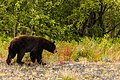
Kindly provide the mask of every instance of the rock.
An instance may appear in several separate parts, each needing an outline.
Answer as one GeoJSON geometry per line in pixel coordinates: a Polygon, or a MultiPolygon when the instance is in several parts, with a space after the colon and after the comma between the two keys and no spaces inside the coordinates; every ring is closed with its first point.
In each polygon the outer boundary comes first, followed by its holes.
{"type": "Polygon", "coordinates": [[[16,65],[18,64],[10,65],[8,67],[8,65],[2,62],[1,61],[0,68],[0,80],[61,80],[65,77],[72,78],[70,79],[76,80],[80,80],[78,79],[85,80],[83,79],[88,80],[120,80],[120,62],[114,63],[109,62],[109,63],[104,62],[102,63],[88,62],[80,63],[68,62],[64,64],[60,65],[49,65],[49,68],[47,65],[43,67],[39,65],[36,64],[32,66],[27,66],[29,65],[25,64],[22,66],[16,65]],[[75,76],[72,76],[73,75],[75,76]]]}

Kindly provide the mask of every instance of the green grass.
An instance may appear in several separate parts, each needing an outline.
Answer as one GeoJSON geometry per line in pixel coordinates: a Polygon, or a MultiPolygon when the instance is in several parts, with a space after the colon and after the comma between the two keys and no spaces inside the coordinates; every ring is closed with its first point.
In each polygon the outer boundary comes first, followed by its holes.
{"type": "Polygon", "coordinates": [[[76,79],[69,77],[71,76],[62,76],[62,80],[74,80],[76,79]]]}
{"type": "MultiPolygon", "coordinates": [[[[107,58],[111,61],[120,61],[120,38],[114,39],[109,38],[106,36],[103,38],[91,38],[85,37],[80,40],[82,41],[78,43],[73,41],[74,42],[68,43],[70,42],[60,41],[56,41],[57,51],[59,51],[55,54],[49,53],[49,52],[44,50],[43,55],[43,60],[48,63],[53,63],[57,62],[58,64],[58,62],[62,64],[66,61],[80,61],[84,60],[89,61],[105,61],[103,60],[107,58]]],[[[4,38],[0,37],[0,58],[4,60],[6,60],[8,53],[8,48],[9,44],[12,39],[10,38],[4,38]]],[[[24,60],[30,59],[29,56],[31,55],[27,54],[26,54],[24,58],[24,60]]]]}
{"type": "Polygon", "coordinates": [[[8,54],[8,49],[9,43],[11,40],[11,38],[8,38],[0,37],[0,58],[4,61],[5,61],[8,54]]]}

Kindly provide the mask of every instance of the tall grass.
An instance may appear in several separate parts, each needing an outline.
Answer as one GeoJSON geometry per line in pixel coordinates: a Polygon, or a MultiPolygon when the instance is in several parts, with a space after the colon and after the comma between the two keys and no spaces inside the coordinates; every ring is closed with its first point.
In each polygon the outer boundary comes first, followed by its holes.
{"type": "Polygon", "coordinates": [[[80,42],[78,49],[79,51],[80,49],[81,55],[81,56],[86,57],[88,60],[93,61],[100,61],[106,58],[112,61],[117,60],[119,60],[120,58],[120,39],[113,39],[109,38],[106,36],[103,38],[93,39],[95,38],[89,39],[88,37],[84,38],[82,42],[80,42]]]}
{"type": "MultiPolygon", "coordinates": [[[[57,41],[56,43],[57,49],[57,53],[54,54],[50,53],[49,52],[44,50],[43,53],[43,61],[47,62],[48,63],[56,63],[54,62],[58,63],[63,64],[67,61],[80,61],[84,60],[89,61],[119,61],[120,59],[120,38],[113,39],[109,38],[108,37],[108,36],[103,37],[105,38],[91,38],[85,37],[80,39],[82,40],[78,43],[73,41],[74,42],[68,43],[70,42],[61,41],[57,41]]],[[[9,38],[6,38],[0,37],[0,59],[1,59],[5,60],[7,56],[8,52],[8,50],[9,42],[13,39],[9,38]]],[[[29,58],[29,56],[27,53],[26,56],[24,58],[25,60],[29,58]]]]}
{"type": "Polygon", "coordinates": [[[8,53],[8,47],[9,43],[11,40],[11,38],[7,37],[3,37],[5,36],[1,37],[0,38],[0,60],[5,61],[8,53]]]}
{"type": "Polygon", "coordinates": [[[106,59],[111,60],[109,61],[113,61],[120,60],[120,39],[116,38],[118,39],[113,39],[109,38],[106,36],[103,38],[99,38],[93,39],[95,38],[89,38],[87,37],[83,38],[81,42],[77,45],[77,49],[75,50],[76,52],[75,54],[74,52],[72,53],[73,55],[76,54],[78,55],[79,53],[79,57],[83,57],[87,58],[88,61],[100,61],[106,59]]]}
{"type": "Polygon", "coordinates": [[[47,54],[45,53],[49,53],[47,55],[47,57],[45,57],[46,61],[52,60],[50,61],[54,62],[58,62],[57,61],[61,63],[62,64],[66,62],[64,61],[83,61],[81,60],[90,61],[119,61],[120,59],[120,39],[118,38],[114,39],[110,38],[108,38],[108,36],[103,37],[105,38],[90,38],[86,37],[82,38],[80,42],[78,43],[74,42],[68,43],[70,42],[59,41],[56,43],[57,47],[57,51],[59,51],[55,54],[51,55],[50,53],[46,52],[45,52],[43,56],[47,54]]]}

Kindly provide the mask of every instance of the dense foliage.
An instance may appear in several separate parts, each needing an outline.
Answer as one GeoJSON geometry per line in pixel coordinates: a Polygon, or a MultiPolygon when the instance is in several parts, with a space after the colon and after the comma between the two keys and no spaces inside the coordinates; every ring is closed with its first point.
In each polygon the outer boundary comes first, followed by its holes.
{"type": "Polygon", "coordinates": [[[52,39],[61,40],[76,40],[78,41],[80,37],[86,36],[93,37],[102,37],[107,34],[109,34],[110,37],[118,37],[120,34],[120,5],[119,0],[118,1],[116,0],[0,0],[0,35],[4,35],[12,37],[18,35],[25,34],[30,35],[34,35],[46,37],[46,36],[52,39]]]}

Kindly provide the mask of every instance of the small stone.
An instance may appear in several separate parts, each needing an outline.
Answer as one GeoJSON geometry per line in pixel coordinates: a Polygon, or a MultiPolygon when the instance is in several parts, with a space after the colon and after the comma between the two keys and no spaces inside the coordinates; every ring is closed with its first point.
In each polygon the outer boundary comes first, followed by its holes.
{"type": "Polygon", "coordinates": [[[39,65],[36,69],[37,71],[41,71],[39,70],[41,69],[39,65]]]}
{"type": "Polygon", "coordinates": [[[32,72],[32,75],[35,76],[37,75],[37,72],[32,72]]]}

